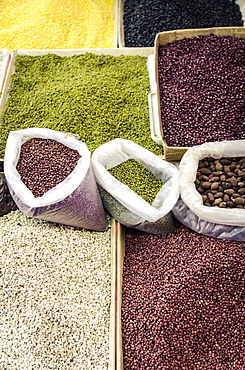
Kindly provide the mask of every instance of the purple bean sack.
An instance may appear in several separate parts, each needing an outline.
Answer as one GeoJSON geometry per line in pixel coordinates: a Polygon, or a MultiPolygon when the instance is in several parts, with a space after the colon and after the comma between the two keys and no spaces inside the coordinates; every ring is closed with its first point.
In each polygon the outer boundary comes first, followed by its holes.
{"type": "Polygon", "coordinates": [[[91,155],[85,143],[76,139],[71,135],[49,129],[32,128],[10,132],[6,145],[4,163],[5,176],[11,194],[18,208],[28,216],[38,218],[46,221],[68,225],[70,226],[100,231],[106,230],[108,225],[105,211],[94,176],[91,165],[91,155]],[[56,140],[69,147],[78,151],[81,156],[75,168],[64,180],[41,196],[35,198],[31,191],[25,185],[22,181],[16,167],[19,157],[21,144],[34,137],[44,138],[56,140]]]}

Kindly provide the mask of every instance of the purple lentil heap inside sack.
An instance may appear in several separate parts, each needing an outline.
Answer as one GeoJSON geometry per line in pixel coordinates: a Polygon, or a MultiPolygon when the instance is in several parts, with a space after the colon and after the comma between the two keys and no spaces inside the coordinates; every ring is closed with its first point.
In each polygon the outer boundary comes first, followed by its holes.
{"type": "Polygon", "coordinates": [[[178,223],[174,233],[163,236],[146,234],[142,232],[126,228],[125,235],[125,251],[123,277],[122,304],[122,330],[124,365],[124,370],[177,370],[181,369],[192,370],[200,369],[205,370],[240,370],[245,368],[245,242],[221,240],[199,234],[178,223]]]}
{"type": "Polygon", "coordinates": [[[244,104],[245,96],[245,39],[227,36],[208,35],[182,39],[166,45],[159,47],[158,64],[161,116],[164,140],[168,146],[181,147],[188,147],[211,141],[245,139],[245,108],[244,104]]]}
{"type": "MultiPolygon", "coordinates": [[[[73,171],[81,157],[78,151],[70,148],[55,140],[47,139],[34,138],[25,142],[21,147],[20,157],[18,162],[16,168],[20,175],[23,182],[29,190],[33,193],[34,197],[39,197],[63,181],[73,171]]],[[[81,228],[89,229],[97,231],[106,231],[108,224],[105,212],[94,175],[91,166],[90,166],[81,182],[70,194],[58,201],[50,202],[50,204],[37,207],[29,207],[20,199],[18,199],[19,208],[29,215],[46,221],[58,223],[81,228]]]]}
{"type": "Polygon", "coordinates": [[[16,168],[20,175],[23,182],[26,186],[33,194],[36,197],[40,197],[46,192],[54,187],[65,179],[75,168],[81,156],[77,150],[72,149],[57,141],[52,139],[32,138],[21,145],[20,156],[16,168]]]}

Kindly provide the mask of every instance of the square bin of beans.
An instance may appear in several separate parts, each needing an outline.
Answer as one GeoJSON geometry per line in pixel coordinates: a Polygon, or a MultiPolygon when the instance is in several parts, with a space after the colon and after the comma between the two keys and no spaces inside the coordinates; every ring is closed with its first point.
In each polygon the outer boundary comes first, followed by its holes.
{"type": "Polygon", "coordinates": [[[244,105],[245,91],[245,27],[220,27],[216,28],[178,30],[156,34],[154,58],[148,59],[148,71],[152,80],[151,85],[157,88],[149,94],[150,125],[153,139],[164,148],[165,159],[171,161],[179,161],[188,148],[208,142],[230,140],[240,140],[245,138],[245,129],[244,125],[245,115],[244,105]]]}
{"type": "Polygon", "coordinates": [[[118,20],[118,43],[119,47],[153,47],[155,37],[157,33],[181,29],[194,29],[216,27],[239,27],[244,26],[245,12],[245,0],[210,0],[206,1],[200,0],[182,0],[181,2],[178,0],[139,0],[135,1],[131,0],[119,0],[119,4],[118,9],[119,13],[118,20]]]}
{"type": "Polygon", "coordinates": [[[148,235],[125,228],[123,241],[117,245],[118,253],[118,279],[117,300],[120,304],[117,314],[117,370],[147,369],[168,370],[178,369],[199,370],[224,369],[241,370],[244,366],[244,349],[245,339],[243,334],[245,309],[245,287],[244,283],[245,273],[244,254],[245,242],[222,240],[199,234],[182,224],[178,224],[174,232],[165,236],[159,235],[148,235]]]}

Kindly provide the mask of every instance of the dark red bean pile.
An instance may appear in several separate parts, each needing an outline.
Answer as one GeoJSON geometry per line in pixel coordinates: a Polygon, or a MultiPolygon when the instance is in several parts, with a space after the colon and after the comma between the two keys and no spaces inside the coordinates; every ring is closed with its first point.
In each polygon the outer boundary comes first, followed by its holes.
{"type": "Polygon", "coordinates": [[[209,237],[197,233],[178,223],[174,232],[165,236],[157,236],[126,228],[125,235],[125,253],[123,279],[122,306],[122,330],[124,365],[124,370],[243,370],[245,366],[245,242],[228,241],[209,237]]]}
{"type": "Polygon", "coordinates": [[[211,141],[245,139],[245,108],[244,104],[245,96],[245,40],[233,37],[209,35],[196,37],[191,39],[183,39],[159,48],[159,65],[158,69],[159,79],[161,115],[164,138],[168,146],[176,147],[187,147],[211,141]]]}
{"type": "Polygon", "coordinates": [[[200,28],[219,27],[228,27],[243,26],[242,14],[240,10],[239,6],[235,0],[181,0],[181,2],[177,0],[123,0],[124,10],[123,19],[125,47],[153,47],[156,34],[160,32],[178,29],[200,28]]]}
{"type": "Polygon", "coordinates": [[[70,148],[57,141],[50,139],[32,138],[21,145],[20,156],[16,168],[21,177],[21,179],[28,189],[33,193],[34,197],[41,197],[43,194],[57,185],[61,182],[72,172],[81,156],[77,151],[70,148]]]}

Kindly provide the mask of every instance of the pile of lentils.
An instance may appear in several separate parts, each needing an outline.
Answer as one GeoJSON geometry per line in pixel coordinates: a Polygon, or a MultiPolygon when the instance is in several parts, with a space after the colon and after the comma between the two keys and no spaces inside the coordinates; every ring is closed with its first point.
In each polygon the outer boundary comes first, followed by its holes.
{"type": "Polygon", "coordinates": [[[73,170],[81,157],[77,150],[72,149],[57,141],[52,139],[32,138],[23,143],[21,147],[19,159],[16,168],[20,176],[22,181],[31,192],[33,193],[34,197],[39,197],[63,181],[73,170]]]}
{"type": "Polygon", "coordinates": [[[131,140],[158,155],[162,155],[162,148],[151,140],[149,118],[148,95],[150,91],[149,78],[147,68],[147,57],[135,55],[131,56],[98,55],[91,53],[62,57],[55,54],[50,54],[37,56],[17,55],[15,62],[15,72],[12,76],[9,91],[9,95],[2,116],[0,128],[0,157],[4,154],[6,140],[10,131],[32,127],[44,127],[59,131],[68,132],[80,136],[80,140],[86,143],[91,152],[104,143],[118,137],[131,140]]]}
{"type": "Polygon", "coordinates": [[[206,28],[215,27],[232,27],[243,26],[242,14],[239,6],[235,0],[180,0],[182,1],[174,0],[123,0],[123,14],[124,42],[126,47],[153,47],[156,33],[178,29],[206,28]]]}
{"type": "Polygon", "coordinates": [[[159,47],[158,66],[161,114],[163,133],[167,145],[175,147],[188,147],[211,141],[245,139],[245,129],[244,125],[245,117],[244,101],[245,97],[245,39],[227,36],[208,35],[182,39],[166,45],[159,47]]]}
{"type": "Polygon", "coordinates": [[[222,157],[219,159],[215,159],[211,157],[206,157],[199,161],[195,182],[196,189],[201,194],[204,206],[211,206],[223,208],[245,208],[245,157],[222,157]]]}
{"type": "Polygon", "coordinates": [[[111,169],[108,171],[119,181],[126,185],[132,190],[139,195],[150,204],[153,202],[157,194],[163,186],[163,182],[159,179],[151,172],[146,168],[133,159],[130,159],[111,169]]]}
{"type": "Polygon", "coordinates": [[[28,217],[21,212],[17,210],[0,218],[0,263],[1,277],[0,314],[1,319],[0,332],[0,368],[15,370],[39,369],[48,370],[75,370],[79,369],[88,370],[107,370],[109,365],[110,312],[111,296],[111,225],[108,217],[109,228],[104,233],[85,230],[48,222],[28,217]]]}
{"type": "Polygon", "coordinates": [[[183,225],[177,223],[174,233],[163,236],[146,234],[142,232],[125,228],[125,252],[123,274],[122,301],[122,331],[124,366],[124,370],[153,370],[186,369],[191,370],[230,369],[239,370],[244,367],[245,340],[244,335],[245,298],[245,242],[227,241],[205,236],[197,233],[183,225]]]}

